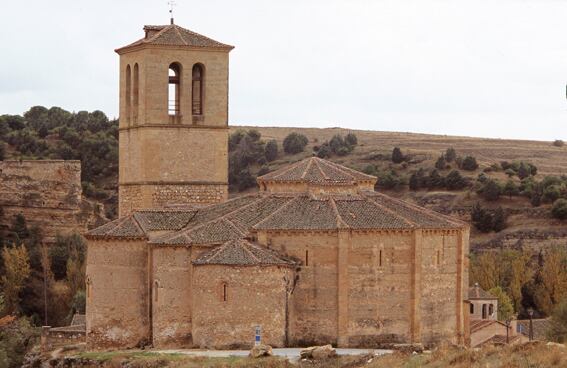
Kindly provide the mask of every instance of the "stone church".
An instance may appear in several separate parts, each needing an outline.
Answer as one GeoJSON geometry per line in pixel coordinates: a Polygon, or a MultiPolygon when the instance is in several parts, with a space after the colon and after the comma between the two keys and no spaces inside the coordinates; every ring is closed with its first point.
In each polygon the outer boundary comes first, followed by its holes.
{"type": "Polygon", "coordinates": [[[91,349],[135,347],[150,344],[156,347],[201,347],[205,348],[251,347],[258,326],[264,343],[277,347],[329,343],[341,347],[376,347],[386,343],[420,342],[430,346],[443,341],[463,344],[466,338],[467,315],[464,310],[468,281],[469,226],[465,223],[374,191],[376,178],[313,156],[257,178],[259,191],[228,199],[228,96],[229,52],[234,48],[173,24],[162,26],[144,26],[145,37],[115,51],[120,55],[119,200],[119,219],[88,232],[87,281],[87,342],[91,349]]]}

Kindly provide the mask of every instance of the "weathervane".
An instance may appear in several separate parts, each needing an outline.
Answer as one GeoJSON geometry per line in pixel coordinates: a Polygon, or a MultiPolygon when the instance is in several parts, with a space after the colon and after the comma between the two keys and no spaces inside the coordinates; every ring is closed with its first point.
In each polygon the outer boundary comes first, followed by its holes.
{"type": "Polygon", "coordinates": [[[168,1],[170,17],[170,23],[173,24],[174,24],[173,12],[174,6],[178,5],[177,4],[176,1],[172,0],[168,1]]]}

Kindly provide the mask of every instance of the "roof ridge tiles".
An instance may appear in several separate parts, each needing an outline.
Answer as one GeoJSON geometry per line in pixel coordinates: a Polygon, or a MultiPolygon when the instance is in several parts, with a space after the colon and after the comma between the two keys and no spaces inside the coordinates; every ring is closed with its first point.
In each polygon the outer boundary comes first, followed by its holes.
{"type": "Polygon", "coordinates": [[[335,200],[331,195],[329,199],[331,206],[331,207],[337,218],[337,227],[338,229],[351,228],[343,219],[338,210],[335,200]]]}
{"type": "Polygon", "coordinates": [[[321,160],[317,158],[317,159],[312,160],[312,162],[315,162],[318,169],[322,175],[326,180],[329,180],[329,178],[323,170],[320,165],[321,160]]]}

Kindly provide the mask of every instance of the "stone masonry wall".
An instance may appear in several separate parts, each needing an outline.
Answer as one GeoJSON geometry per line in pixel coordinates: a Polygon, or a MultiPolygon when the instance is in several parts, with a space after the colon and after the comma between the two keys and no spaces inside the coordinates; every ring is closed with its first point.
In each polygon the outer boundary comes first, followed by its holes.
{"type": "Polygon", "coordinates": [[[162,207],[181,205],[205,205],[222,202],[228,198],[228,185],[216,184],[195,184],[171,185],[164,184],[160,185],[121,185],[119,189],[119,212],[121,217],[129,214],[138,209],[162,207]]]}
{"type": "Polygon", "coordinates": [[[412,234],[408,232],[394,231],[353,233],[348,258],[349,293],[348,298],[348,326],[349,344],[356,346],[376,346],[382,343],[391,342],[408,342],[410,338],[410,315],[411,281],[410,277],[412,269],[411,252],[412,234]]]}
{"type": "Polygon", "coordinates": [[[87,301],[86,316],[87,340],[89,349],[120,348],[130,348],[149,343],[150,327],[148,297],[148,244],[142,240],[135,241],[121,240],[91,240],[88,243],[86,272],[87,282],[87,301]]]}
{"type": "Polygon", "coordinates": [[[336,344],[338,337],[337,315],[338,311],[338,289],[337,285],[338,239],[335,233],[315,232],[307,233],[303,232],[291,233],[282,232],[269,234],[266,242],[269,247],[297,260],[302,263],[298,273],[298,281],[291,297],[289,336],[291,346],[304,346],[318,344],[336,344]]]}
{"type": "Polygon", "coordinates": [[[191,312],[192,300],[192,247],[153,247],[152,252],[152,289],[152,305],[153,341],[154,347],[162,348],[167,347],[192,347],[192,316],[191,312]]]}
{"type": "Polygon", "coordinates": [[[456,307],[457,303],[456,283],[457,277],[457,252],[460,234],[456,231],[437,231],[423,234],[421,276],[422,280],[421,295],[421,320],[422,342],[428,345],[435,344],[441,341],[448,341],[456,343],[457,319],[456,307]]]}
{"type": "Polygon", "coordinates": [[[27,161],[0,161],[0,204],[4,212],[4,223],[9,225],[16,214],[23,214],[29,226],[39,226],[43,231],[44,235],[48,241],[54,238],[57,233],[84,232],[87,227],[87,219],[81,215],[81,207],[82,203],[81,194],[81,161],[45,160],[31,160],[27,161]]]}
{"type": "Polygon", "coordinates": [[[254,342],[255,326],[261,326],[263,343],[276,347],[284,347],[286,318],[285,314],[286,282],[283,278],[293,279],[291,268],[277,266],[261,267],[256,266],[247,267],[206,265],[194,266],[193,275],[193,305],[194,309],[193,328],[193,337],[195,345],[202,348],[228,348],[233,347],[250,348],[254,342]],[[227,298],[225,302],[223,295],[223,283],[227,288],[227,298]]]}

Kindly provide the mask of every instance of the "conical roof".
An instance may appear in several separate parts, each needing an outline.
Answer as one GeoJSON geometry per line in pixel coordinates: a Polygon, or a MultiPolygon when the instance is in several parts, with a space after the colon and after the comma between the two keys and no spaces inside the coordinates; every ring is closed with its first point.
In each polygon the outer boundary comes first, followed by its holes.
{"type": "Polygon", "coordinates": [[[258,183],[267,182],[271,182],[286,183],[284,182],[296,183],[301,182],[310,184],[325,185],[355,185],[359,183],[375,183],[377,178],[349,168],[345,166],[326,160],[316,157],[309,157],[278,170],[259,177],[258,178],[258,183]]]}
{"type": "Polygon", "coordinates": [[[149,25],[143,26],[147,36],[128,45],[114,50],[119,54],[128,49],[138,46],[146,45],[169,46],[182,46],[194,48],[210,48],[229,51],[235,47],[220,42],[207,37],[174,24],[168,25],[149,25]]]}

